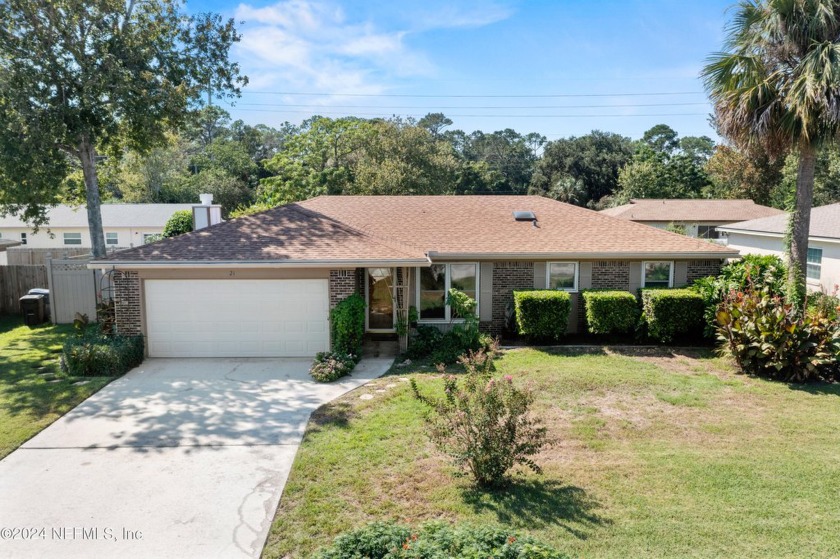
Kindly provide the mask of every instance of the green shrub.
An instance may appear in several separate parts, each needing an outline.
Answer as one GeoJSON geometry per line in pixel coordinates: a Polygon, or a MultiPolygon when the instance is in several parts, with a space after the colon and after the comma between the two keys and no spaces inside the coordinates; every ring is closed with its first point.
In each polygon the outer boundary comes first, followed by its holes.
{"type": "Polygon", "coordinates": [[[534,290],[530,291],[517,291],[513,292],[515,314],[518,333],[534,340],[556,340],[563,336],[567,329],[569,315],[571,307],[571,298],[567,292],[552,290],[534,290]]]}
{"type": "Polygon", "coordinates": [[[365,327],[365,311],[366,305],[363,297],[354,293],[337,304],[330,314],[332,341],[333,352],[352,355],[356,360],[360,359],[365,327]]]}
{"type": "Polygon", "coordinates": [[[321,352],[317,354],[309,372],[313,379],[319,382],[331,382],[351,373],[356,366],[357,360],[355,356],[344,353],[336,352],[321,352]]]}
{"type": "Polygon", "coordinates": [[[761,290],[731,291],[726,297],[717,312],[718,340],[723,344],[722,349],[733,357],[743,373],[787,381],[802,382],[821,378],[830,379],[836,377],[840,352],[840,330],[836,321],[819,312],[801,313],[796,305],[786,302],[783,297],[766,288],[761,290]]]}
{"type": "Polygon", "coordinates": [[[335,539],[333,545],[315,555],[316,559],[482,559],[486,558],[509,559],[569,559],[567,555],[526,535],[513,531],[506,527],[483,524],[479,526],[466,525],[454,526],[438,521],[424,524],[417,528],[390,522],[375,522],[341,535],[335,539]]]}
{"type": "Polygon", "coordinates": [[[449,325],[449,329],[444,332],[433,326],[420,324],[411,339],[406,354],[409,358],[419,359],[429,357],[435,363],[451,364],[456,362],[461,356],[470,351],[490,350],[496,342],[493,338],[480,332],[479,327],[479,320],[476,314],[476,301],[458,290],[451,289],[447,296],[446,304],[450,306],[453,319],[449,325]]]}
{"type": "MultiPolygon", "coordinates": [[[[479,486],[486,487],[500,486],[506,482],[508,471],[519,463],[539,473],[541,469],[532,459],[546,443],[546,428],[530,417],[529,410],[535,399],[531,390],[515,387],[510,376],[499,379],[491,378],[493,355],[484,351],[470,352],[459,359],[466,371],[466,376],[461,381],[454,375],[443,376],[444,398],[432,400],[421,393],[415,380],[411,379],[411,386],[416,398],[430,407],[433,413],[428,417],[429,437],[440,451],[451,456],[457,465],[467,470],[479,486]]],[[[439,365],[438,371],[445,374],[445,366],[439,365]]]]}
{"type": "Polygon", "coordinates": [[[93,330],[88,330],[80,335],[72,336],[65,341],[62,352],[61,367],[64,371],[72,375],[85,376],[115,376],[123,374],[142,363],[145,357],[143,336],[100,335],[93,330]]]}
{"type": "Polygon", "coordinates": [[[166,238],[173,237],[193,231],[193,212],[190,210],[180,210],[173,213],[166,223],[163,232],[163,237],[166,238]]]}
{"type": "Polygon", "coordinates": [[[768,288],[771,292],[783,295],[785,291],[787,272],[785,264],[779,257],[772,255],[746,255],[741,259],[730,263],[722,267],[719,275],[699,279],[694,282],[693,287],[703,298],[705,309],[704,313],[705,323],[704,334],[710,338],[715,335],[716,319],[716,314],[718,306],[731,291],[743,291],[747,289],[761,289],[768,288]]]}
{"type": "Polygon", "coordinates": [[[836,320],[840,311],[840,299],[835,292],[833,295],[819,292],[815,293],[808,293],[806,301],[806,307],[809,313],[813,315],[820,315],[832,320],[836,320]]]}
{"type": "Polygon", "coordinates": [[[641,322],[650,337],[664,343],[669,343],[678,338],[698,337],[702,336],[704,325],[704,301],[702,296],[694,290],[689,288],[681,289],[641,289],[642,307],[641,322]]]}
{"type": "Polygon", "coordinates": [[[632,332],[638,323],[639,309],[636,298],[632,293],[625,291],[604,291],[592,290],[582,292],[585,308],[587,328],[590,333],[597,334],[624,334],[632,332]]]}

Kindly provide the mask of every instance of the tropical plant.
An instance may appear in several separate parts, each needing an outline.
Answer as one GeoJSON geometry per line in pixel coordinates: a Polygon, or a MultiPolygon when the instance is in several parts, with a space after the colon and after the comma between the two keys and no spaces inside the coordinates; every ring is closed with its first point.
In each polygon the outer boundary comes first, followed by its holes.
{"type": "Polygon", "coordinates": [[[840,131],[840,4],[835,0],[744,0],[739,4],[729,28],[723,52],[713,54],[702,72],[706,87],[715,109],[715,121],[719,133],[744,149],[759,143],[770,155],[781,156],[790,150],[797,150],[799,159],[794,207],[791,216],[792,229],[789,243],[788,298],[805,291],[805,271],[817,149],[822,145],[834,141],[840,131]]]}

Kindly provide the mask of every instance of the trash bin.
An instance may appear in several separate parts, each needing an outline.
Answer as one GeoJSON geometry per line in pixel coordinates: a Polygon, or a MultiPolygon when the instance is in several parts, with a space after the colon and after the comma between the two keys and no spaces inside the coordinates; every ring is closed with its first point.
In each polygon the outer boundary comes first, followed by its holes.
{"type": "Polygon", "coordinates": [[[44,295],[44,313],[45,321],[49,319],[51,315],[50,294],[49,289],[43,288],[33,288],[28,291],[28,295],[44,295]]]}
{"type": "Polygon", "coordinates": [[[45,303],[44,305],[45,296],[41,294],[35,295],[26,295],[20,298],[20,308],[24,317],[24,321],[27,326],[35,326],[41,324],[45,321],[45,303]]]}

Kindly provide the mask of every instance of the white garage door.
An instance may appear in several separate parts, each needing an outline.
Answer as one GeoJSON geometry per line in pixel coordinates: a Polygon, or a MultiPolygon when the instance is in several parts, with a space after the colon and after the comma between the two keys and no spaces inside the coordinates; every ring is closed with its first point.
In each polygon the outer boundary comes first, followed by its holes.
{"type": "Polygon", "coordinates": [[[329,348],[328,307],[328,280],[146,280],[145,285],[147,340],[150,355],[154,357],[308,357],[329,348]]]}

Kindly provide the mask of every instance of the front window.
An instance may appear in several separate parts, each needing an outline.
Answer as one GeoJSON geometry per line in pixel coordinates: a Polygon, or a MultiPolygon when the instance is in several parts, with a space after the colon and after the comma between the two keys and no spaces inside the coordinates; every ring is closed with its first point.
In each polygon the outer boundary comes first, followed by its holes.
{"type": "Polygon", "coordinates": [[[822,249],[814,248],[808,248],[807,253],[807,270],[806,274],[808,279],[820,280],[821,275],[821,271],[822,249]]]}
{"type": "Polygon", "coordinates": [[[578,262],[554,262],[547,265],[547,283],[548,289],[576,292],[578,288],[578,262]]]}
{"type": "Polygon", "coordinates": [[[27,243],[27,233],[20,233],[20,238],[21,244],[26,245],[27,243]]]}
{"type": "Polygon", "coordinates": [[[643,278],[642,287],[654,288],[657,287],[673,287],[673,262],[667,261],[649,261],[643,263],[643,278]]]}
{"type": "Polygon", "coordinates": [[[63,233],[64,245],[82,245],[82,233],[63,233]]]}
{"type": "Polygon", "coordinates": [[[106,245],[117,245],[118,243],[118,233],[116,232],[107,232],[106,234],[105,232],[105,237],[106,245]]]}
{"type": "Polygon", "coordinates": [[[445,303],[449,289],[456,289],[463,292],[473,299],[478,300],[478,270],[476,264],[434,264],[427,268],[419,268],[419,274],[417,304],[420,319],[435,321],[448,320],[458,317],[453,316],[451,309],[445,303]]]}

